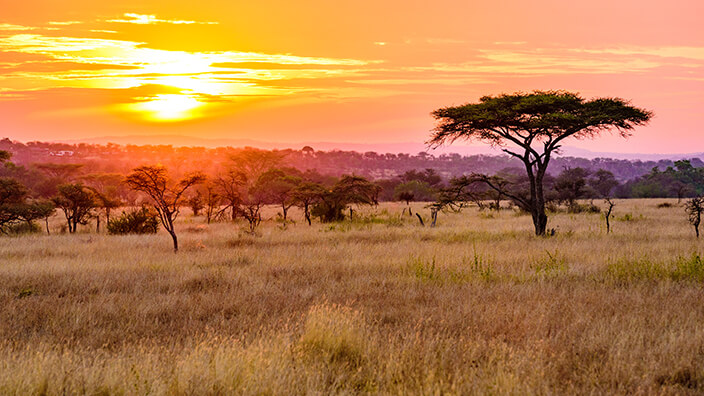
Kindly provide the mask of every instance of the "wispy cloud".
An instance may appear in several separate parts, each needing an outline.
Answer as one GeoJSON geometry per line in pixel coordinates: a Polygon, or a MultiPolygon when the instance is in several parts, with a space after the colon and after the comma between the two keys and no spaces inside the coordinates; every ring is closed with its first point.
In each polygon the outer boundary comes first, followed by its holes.
{"type": "Polygon", "coordinates": [[[570,51],[575,52],[591,54],[601,54],[627,56],[651,56],[663,58],[681,58],[700,61],[704,61],[704,47],[678,46],[662,46],[660,47],[626,47],[614,48],[592,49],[573,49],[570,51]]]}
{"type": "Polygon", "coordinates": [[[197,24],[201,24],[214,25],[219,23],[210,21],[205,22],[188,20],[181,20],[159,19],[156,15],[152,15],[132,13],[123,14],[124,19],[112,19],[105,21],[112,23],[127,23],[144,25],[151,24],[157,24],[161,23],[172,24],[182,24],[186,25],[197,24]]]}
{"type": "Polygon", "coordinates": [[[352,76],[359,72],[355,69],[375,62],[362,60],[232,51],[196,52],[163,50],[147,48],[143,42],[94,38],[59,37],[36,34],[18,34],[0,38],[0,51],[43,58],[7,63],[5,68],[0,71],[0,77],[6,84],[23,82],[30,88],[43,87],[47,89],[61,87],[123,89],[148,84],[168,86],[197,94],[214,95],[266,94],[277,95],[301,92],[299,88],[271,89],[257,82],[275,80],[329,78],[335,76],[352,76]]]}
{"type": "Polygon", "coordinates": [[[47,23],[50,25],[53,25],[64,26],[71,25],[81,24],[84,22],[78,21],[51,21],[47,23]]]}
{"type": "Polygon", "coordinates": [[[11,24],[5,23],[0,23],[0,31],[25,31],[37,29],[35,27],[31,27],[20,25],[11,24]]]}

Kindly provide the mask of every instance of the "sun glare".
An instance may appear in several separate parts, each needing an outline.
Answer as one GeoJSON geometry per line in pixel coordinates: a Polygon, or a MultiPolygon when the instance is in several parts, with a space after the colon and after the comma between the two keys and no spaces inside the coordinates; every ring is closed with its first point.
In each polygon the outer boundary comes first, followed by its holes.
{"type": "Polygon", "coordinates": [[[162,94],[154,97],[152,100],[140,103],[133,106],[136,110],[144,114],[147,119],[154,121],[180,121],[198,117],[196,110],[204,104],[191,96],[179,94],[162,94]]]}

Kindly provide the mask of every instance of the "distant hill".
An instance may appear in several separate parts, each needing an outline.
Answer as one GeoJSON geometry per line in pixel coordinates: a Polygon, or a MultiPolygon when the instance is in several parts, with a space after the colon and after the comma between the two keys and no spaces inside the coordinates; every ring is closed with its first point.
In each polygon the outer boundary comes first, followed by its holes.
{"type": "MultiPolygon", "coordinates": [[[[269,143],[252,140],[220,140],[161,136],[157,137],[131,137],[117,138],[107,137],[78,142],[64,143],[33,142],[23,143],[4,139],[0,140],[0,150],[7,150],[13,154],[12,161],[23,166],[46,162],[86,164],[85,169],[94,172],[109,172],[126,173],[138,165],[160,163],[178,172],[196,169],[213,174],[227,161],[231,154],[245,146],[266,149],[277,149],[283,154],[284,165],[296,167],[301,170],[315,170],[324,175],[356,174],[378,180],[393,178],[410,170],[433,169],[445,179],[455,176],[472,173],[494,174],[508,168],[523,168],[522,162],[497,150],[492,151],[472,146],[455,145],[441,150],[426,150],[422,144],[390,144],[386,145],[354,144],[357,150],[344,149],[350,145],[339,143],[269,143]],[[308,145],[314,150],[301,150],[308,145]],[[451,151],[467,151],[461,153],[451,151]]],[[[663,155],[644,155],[644,159],[624,159],[610,153],[595,153],[582,150],[583,156],[570,156],[576,149],[567,148],[563,154],[554,158],[548,170],[550,174],[556,174],[567,168],[581,167],[593,171],[601,169],[610,170],[621,182],[631,180],[649,172],[655,167],[664,170],[679,159],[691,159],[693,167],[702,167],[701,154],[675,155],[665,159],[663,155]]]]}
{"type": "MultiPolygon", "coordinates": [[[[227,147],[251,147],[270,150],[275,149],[288,149],[299,150],[303,147],[308,146],[325,151],[336,150],[366,152],[416,154],[420,152],[427,152],[435,155],[456,153],[462,155],[476,155],[480,154],[495,155],[502,155],[501,151],[484,145],[470,145],[459,142],[451,146],[445,146],[431,150],[423,142],[377,143],[373,144],[341,142],[269,142],[250,139],[205,138],[179,135],[158,135],[154,136],[136,135],[129,136],[106,136],[83,139],[62,140],[58,142],[73,144],[85,143],[90,144],[102,144],[113,143],[123,145],[171,145],[175,147],[204,147],[208,148],[227,147]]],[[[650,161],[687,159],[694,158],[704,159],[704,152],[684,153],[637,153],[597,152],[570,146],[564,146],[560,157],[577,157],[589,159],[601,158],[650,161]]]]}

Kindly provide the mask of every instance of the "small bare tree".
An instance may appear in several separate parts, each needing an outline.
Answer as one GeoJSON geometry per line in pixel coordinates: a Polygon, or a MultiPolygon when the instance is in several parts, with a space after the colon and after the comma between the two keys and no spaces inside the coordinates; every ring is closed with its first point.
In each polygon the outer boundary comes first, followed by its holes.
{"type": "Polygon", "coordinates": [[[611,232],[610,225],[610,218],[612,214],[613,209],[615,205],[614,201],[610,197],[606,197],[604,200],[605,202],[608,206],[608,208],[605,214],[605,218],[606,224],[607,234],[611,232]]]}
{"type": "Polygon", "coordinates": [[[164,227],[171,236],[173,241],[174,252],[178,252],[178,241],[174,226],[174,222],[179,213],[181,205],[184,199],[184,193],[191,187],[205,181],[205,176],[200,173],[189,174],[176,183],[172,183],[164,166],[157,165],[155,166],[143,166],[136,168],[127,177],[125,181],[132,189],[143,192],[149,196],[152,200],[161,222],[164,227]]]}
{"type": "Polygon", "coordinates": [[[697,239],[699,236],[699,224],[700,226],[702,212],[704,212],[704,196],[698,196],[687,201],[685,205],[685,209],[689,217],[689,222],[694,226],[697,239]]]}
{"type": "Polygon", "coordinates": [[[615,203],[612,198],[612,192],[619,184],[612,172],[602,169],[596,171],[588,181],[589,186],[603,198],[608,207],[605,216],[607,234],[611,232],[610,225],[610,220],[615,203]]]}

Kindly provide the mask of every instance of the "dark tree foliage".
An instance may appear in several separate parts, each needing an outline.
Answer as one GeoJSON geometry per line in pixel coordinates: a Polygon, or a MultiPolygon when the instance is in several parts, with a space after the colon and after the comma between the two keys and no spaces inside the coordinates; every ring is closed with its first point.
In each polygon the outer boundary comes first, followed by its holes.
{"type": "Polygon", "coordinates": [[[186,201],[187,204],[191,209],[193,216],[199,216],[201,211],[205,208],[205,204],[204,200],[203,195],[199,190],[195,190],[195,192],[188,197],[186,201]]]}
{"type": "Polygon", "coordinates": [[[663,172],[657,167],[653,167],[649,173],[633,180],[626,184],[625,189],[621,195],[625,197],[650,198],[677,197],[679,202],[682,198],[696,196],[704,194],[704,167],[694,167],[690,160],[674,161],[674,167],[668,166],[663,172]]]}
{"type": "Polygon", "coordinates": [[[607,198],[611,197],[612,192],[619,184],[612,172],[602,169],[600,169],[591,176],[588,180],[589,185],[599,197],[603,198],[607,198]]]}
{"type": "MultiPolygon", "coordinates": [[[[49,233],[48,222],[48,217],[54,214],[55,208],[52,202],[44,200],[31,200],[28,196],[28,189],[16,179],[7,177],[0,177],[0,232],[5,234],[22,222],[26,223],[30,230],[34,228],[33,221],[39,219],[44,219],[47,226],[47,233],[49,233]]],[[[0,163],[4,163],[7,168],[14,168],[14,164],[8,161],[11,157],[11,153],[0,150],[0,163]]]]}
{"type": "Polygon", "coordinates": [[[273,168],[261,174],[257,182],[257,188],[262,190],[268,203],[276,204],[280,206],[282,210],[282,217],[285,223],[287,219],[288,210],[295,204],[293,197],[294,188],[302,182],[301,172],[294,168],[273,168]]]}
{"type": "Polygon", "coordinates": [[[509,198],[522,208],[525,204],[526,200],[521,194],[521,188],[516,188],[517,182],[501,176],[489,176],[481,174],[473,174],[451,179],[447,187],[440,189],[437,200],[432,206],[437,210],[442,210],[447,209],[458,212],[474,203],[481,211],[487,207],[487,201],[494,201],[489,204],[492,209],[500,209],[500,200],[504,197],[509,198]]]}
{"type": "Polygon", "coordinates": [[[62,210],[66,218],[68,227],[69,233],[75,233],[77,229],[77,225],[86,225],[93,214],[93,209],[98,206],[97,197],[94,191],[80,183],[75,183],[71,184],[65,184],[58,186],[58,195],[51,200],[57,207],[62,210]]]}
{"type": "Polygon", "coordinates": [[[292,192],[292,199],[295,204],[303,210],[305,219],[308,223],[310,227],[312,224],[310,211],[312,206],[320,202],[322,196],[329,192],[322,184],[314,182],[302,182],[295,187],[292,192]]]}
{"type": "Polygon", "coordinates": [[[254,233],[256,229],[262,221],[261,210],[266,203],[267,195],[266,191],[262,187],[256,183],[251,185],[247,185],[242,189],[241,200],[238,211],[248,223],[250,233],[254,233]]]}
{"type": "Polygon", "coordinates": [[[381,188],[377,185],[360,176],[353,176],[345,175],[328,191],[320,196],[320,200],[313,208],[312,214],[320,217],[322,222],[331,222],[344,220],[345,217],[344,212],[351,204],[364,205],[378,205],[378,196],[381,188]]]}
{"type": "Polygon", "coordinates": [[[685,204],[685,210],[688,215],[689,221],[695,229],[696,237],[699,238],[699,228],[701,221],[701,216],[704,211],[704,196],[699,196],[691,199],[685,204]]]}
{"type": "Polygon", "coordinates": [[[159,223],[158,214],[154,211],[147,207],[142,207],[142,208],[123,213],[115,219],[108,221],[107,229],[109,234],[117,235],[134,234],[154,234],[157,232],[159,223]]]}
{"type": "Polygon", "coordinates": [[[176,235],[174,222],[179,213],[184,200],[184,193],[190,188],[205,181],[205,176],[200,173],[196,173],[190,174],[175,182],[171,180],[165,167],[157,165],[152,166],[143,166],[136,168],[127,177],[125,181],[133,190],[142,192],[149,196],[158,215],[161,223],[172,238],[173,244],[174,252],[178,252],[178,240],[176,235]]]}
{"type": "Polygon", "coordinates": [[[428,168],[423,171],[410,170],[401,175],[400,178],[402,182],[407,182],[416,181],[423,182],[430,186],[435,187],[439,185],[442,181],[442,177],[432,168],[428,168]]]}
{"type": "Polygon", "coordinates": [[[435,190],[431,185],[424,181],[416,180],[411,180],[400,184],[395,187],[394,199],[404,201],[408,204],[412,201],[433,201],[435,198],[435,190]]]}
{"type": "Polygon", "coordinates": [[[6,234],[21,223],[26,223],[31,230],[33,221],[50,216],[53,212],[54,208],[52,204],[45,201],[32,201],[27,198],[27,190],[22,184],[15,180],[10,178],[0,178],[0,232],[6,234]]]}
{"type": "Polygon", "coordinates": [[[243,191],[246,187],[247,176],[243,172],[230,168],[217,176],[213,183],[215,187],[214,194],[218,195],[224,205],[217,214],[217,217],[222,217],[228,210],[230,213],[230,218],[232,221],[236,220],[242,201],[243,191]]]}
{"type": "Polygon", "coordinates": [[[566,138],[593,138],[605,131],[614,130],[625,138],[635,126],[646,124],[652,116],[651,112],[632,106],[621,98],[601,98],[586,100],[574,93],[559,91],[536,91],[531,93],[521,93],[482,97],[478,103],[441,108],[432,113],[438,122],[429,143],[435,146],[446,143],[451,143],[459,139],[477,140],[496,146],[523,163],[530,185],[530,192],[526,205],[532,216],[536,235],[544,235],[547,226],[546,204],[544,182],[549,162],[566,138]]]}
{"type": "Polygon", "coordinates": [[[217,186],[211,181],[213,180],[209,180],[202,186],[204,201],[204,205],[206,220],[209,225],[215,216],[222,200],[220,196],[217,191],[217,186]]]}
{"type": "Polygon", "coordinates": [[[575,205],[575,201],[585,196],[589,171],[583,168],[578,167],[576,168],[565,168],[555,179],[554,185],[553,187],[557,193],[558,199],[562,202],[566,202],[569,208],[575,205]]]}

